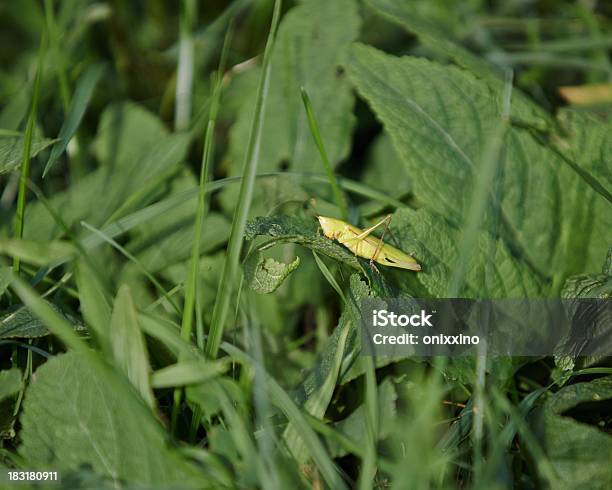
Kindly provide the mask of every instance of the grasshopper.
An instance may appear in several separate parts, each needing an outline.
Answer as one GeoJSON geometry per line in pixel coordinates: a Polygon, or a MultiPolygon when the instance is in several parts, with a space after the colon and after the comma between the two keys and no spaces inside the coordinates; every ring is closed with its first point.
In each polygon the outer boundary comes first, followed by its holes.
{"type": "Polygon", "coordinates": [[[383,238],[392,216],[388,215],[372,227],[363,230],[341,220],[323,216],[317,216],[320,224],[326,237],[336,240],[350,250],[357,256],[370,260],[370,265],[376,270],[374,262],[384,265],[415,271],[420,271],[421,267],[412,256],[384,242],[383,238]],[[383,233],[380,239],[372,235],[372,231],[385,224],[383,233]]]}

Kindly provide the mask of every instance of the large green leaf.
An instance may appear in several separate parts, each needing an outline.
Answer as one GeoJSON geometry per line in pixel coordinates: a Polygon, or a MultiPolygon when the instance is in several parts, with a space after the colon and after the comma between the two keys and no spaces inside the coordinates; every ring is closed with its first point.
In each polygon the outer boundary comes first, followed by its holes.
{"type": "Polygon", "coordinates": [[[603,121],[588,113],[565,109],[560,112],[559,117],[560,122],[567,133],[566,139],[558,142],[561,151],[566,152],[569,156],[579,167],[579,171],[583,171],[583,178],[590,179],[590,183],[612,203],[612,123],[608,121],[603,121]]]}
{"type": "MultiPolygon", "coordinates": [[[[23,156],[24,144],[24,136],[4,136],[0,135],[0,175],[18,169],[23,156]]],[[[35,156],[40,152],[55,142],[54,140],[34,135],[32,142],[31,157],[35,156]]]]}
{"type": "MultiPolygon", "coordinates": [[[[310,97],[324,143],[331,162],[335,165],[348,154],[352,127],[354,123],[352,109],[354,100],[348,82],[338,68],[345,49],[358,36],[359,22],[356,3],[352,0],[305,0],[286,14],[281,23],[271,61],[272,68],[269,97],[264,119],[265,135],[261,143],[259,171],[278,170],[278,164],[282,161],[289,162],[289,167],[296,170],[323,170],[322,164],[310,133],[300,94],[300,87],[304,86],[310,97]]],[[[245,94],[245,100],[251,101],[241,107],[237,121],[231,131],[231,150],[232,160],[238,163],[242,162],[252,117],[254,98],[245,94]]]]}
{"type": "MultiPolygon", "coordinates": [[[[450,225],[439,215],[423,209],[416,211],[402,208],[394,214],[390,227],[401,248],[415,257],[422,267],[422,271],[416,274],[403,271],[388,271],[396,277],[399,290],[409,293],[414,296],[445,297],[454,269],[461,237],[461,231],[450,225]]],[[[502,240],[493,240],[488,233],[481,231],[477,237],[476,248],[472,251],[467,265],[463,297],[479,297],[485,290],[489,298],[506,298],[539,297],[543,288],[539,277],[523,262],[514,256],[502,240]]]]}
{"type": "MultiPolygon", "coordinates": [[[[0,339],[15,338],[37,338],[49,335],[49,331],[43,322],[36,316],[32,312],[27,306],[19,305],[0,312],[0,339]]],[[[72,324],[76,330],[81,330],[85,327],[70,315],[66,314],[56,305],[50,302],[46,301],[44,302],[55,311],[60,314],[72,324]]]]}
{"type": "MultiPolygon", "coordinates": [[[[347,66],[350,78],[384,124],[402,158],[413,181],[414,194],[422,206],[439,214],[458,228],[462,225],[471,198],[479,164],[487,143],[493,137],[501,117],[503,93],[500,86],[491,86],[466,70],[412,57],[397,58],[363,45],[356,45],[351,49],[347,66]]],[[[542,277],[556,276],[555,288],[559,287],[565,277],[576,272],[596,269],[601,256],[612,236],[609,203],[567,165],[556,152],[544,146],[527,131],[512,127],[507,131],[500,160],[500,186],[494,190],[501,207],[501,236],[511,250],[537,270],[542,277]]]]}
{"type": "MultiPolygon", "coordinates": [[[[413,184],[397,151],[392,140],[387,133],[383,132],[373,143],[369,154],[368,163],[361,177],[361,182],[396,198],[402,197],[411,192],[413,184]]],[[[370,205],[380,206],[380,204],[369,202],[370,205]]]]}
{"type": "Polygon", "coordinates": [[[165,433],[152,414],[143,409],[140,402],[125,384],[111,381],[111,373],[96,369],[79,354],[70,353],[56,356],[38,369],[26,393],[22,417],[21,444],[19,451],[30,468],[53,468],[59,471],[73,471],[84,465],[89,466],[97,473],[112,479],[117,488],[127,483],[138,484],[148,487],[183,488],[200,488],[207,485],[205,481],[196,482],[194,470],[173,451],[167,445],[165,433]]]}
{"type": "Polygon", "coordinates": [[[557,488],[578,489],[608,489],[612,480],[612,437],[597,426],[585,423],[584,420],[604,420],[609,414],[609,404],[612,400],[612,376],[584,383],[575,384],[564,388],[550,398],[530,419],[532,427],[559,477],[557,488]]]}

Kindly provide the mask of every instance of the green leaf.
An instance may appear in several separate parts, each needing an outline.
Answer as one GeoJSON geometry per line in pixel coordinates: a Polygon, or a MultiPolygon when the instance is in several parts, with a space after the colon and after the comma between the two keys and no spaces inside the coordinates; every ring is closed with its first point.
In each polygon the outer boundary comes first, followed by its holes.
{"type": "MultiPolygon", "coordinates": [[[[267,104],[264,122],[266,137],[262,139],[259,171],[276,171],[280,162],[287,161],[290,169],[306,171],[323,171],[323,166],[309,130],[307,119],[301,100],[300,87],[304,87],[309,95],[327,153],[333,166],[348,155],[352,129],[355,119],[352,113],[354,99],[345,76],[338,70],[347,45],[357,37],[360,23],[356,3],[352,0],[307,0],[292,9],[284,16],[279,29],[271,60],[273,68],[270,79],[270,93],[267,104]]],[[[247,101],[241,108],[237,121],[230,133],[232,159],[237,162],[242,161],[253,112],[254,88],[245,94],[247,101]]]]}
{"type": "MultiPolygon", "coordinates": [[[[20,165],[24,150],[24,136],[4,136],[0,135],[0,175],[5,173],[14,171],[18,169],[20,165]]],[[[32,158],[49,146],[56,140],[45,138],[37,135],[33,135],[30,157],[32,158]]]]}
{"type": "Polygon", "coordinates": [[[246,240],[251,240],[257,236],[267,236],[273,238],[266,245],[291,242],[302,245],[349,265],[357,270],[361,270],[361,266],[355,255],[342,246],[323,236],[314,220],[308,221],[288,215],[266,217],[258,217],[248,222],[245,233],[246,240]]]}
{"type": "MultiPolygon", "coordinates": [[[[530,419],[531,426],[559,477],[560,488],[574,489],[578,488],[601,489],[609,488],[612,477],[612,437],[596,425],[597,420],[604,422],[609,412],[606,407],[612,399],[612,377],[606,377],[589,382],[573,384],[562,389],[551,397],[530,419]],[[584,422],[587,420],[596,421],[589,424],[584,422]]],[[[542,479],[546,480],[545,475],[540,475],[542,479]]]]}
{"type": "MultiPolygon", "coordinates": [[[[414,182],[414,194],[420,205],[440,215],[456,227],[460,227],[464,220],[478,169],[477,165],[487,143],[496,131],[502,110],[503,94],[500,86],[490,86],[466,70],[412,57],[397,58],[363,45],[354,45],[350,52],[347,68],[350,78],[384,124],[414,182]]],[[[544,278],[554,275],[553,293],[557,292],[564,278],[570,274],[598,267],[599,258],[612,239],[612,219],[608,203],[571,169],[556,152],[540,143],[526,130],[511,127],[506,134],[499,168],[503,168],[499,186],[493,191],[500,201],[500,235],[508,246],[544,278]]],[[[520,105],[512,109],[519,111],[520,105]]]]}
{"type": "Polygon", "coordinates": [[[610,247],[606,260],[602,268],[602,272],[598,274],[584,274],[570,277],[565,283],[561,295],[565,298],[598,298],[607,299],[612,298],[612,247],[610,247]]]}
{"type": "Polygon", "coordinates": [[[138,324],[137,313],[132,300],[129,287],[123,284],[117,293],[110,322],[109,335],[113,356],[116,364],[124,373],[142,397],[151,408],[155,408],[155,401],[149,379],[150,368],[147,351],[143,335],[138,324]]]}
{"type": "Polygon", "coordinates": [[[300,264],[300,258],[298,257],[293,261],[287,264],[279,262],[272,258],[265,258],[258,252],[250,254],[245,262],[244,267],[244,273],[247,283],[251,289],[260,294],[266,294],[274,292],[283,282],[300,264]]]}
{"type": "MultiPolygon", "coordinates": [[[[399,243],[401,249],[411,253],[423,267],[422,271],[416,274],[407,274],[403,271],[387,273],[396,277],[401,274],[399,290],[417,297],[423,293],[426,297],[444,297],[452,274],[461,234],[458,229],[448,224],[441,216],[422,209],[418,211],[403,209],[397,211],[393,216],[390,228],[399,243]]],[[[539,277],[525,264],[514,256],[502,240],[493,240],[486,232],[481,231],[476,239],[477,247],[473,251],[466,267],[465,285],[461,297],[479,297],[480,292],[486,289],[490,298],[510,298],[539,297],[543,288],[539,277]]]]}
{"type": "Polygon", "coordinates": [[[179,488],[199,488],[204,484],[192,468],[167,446],[165,433],[152,414],[144,410],[142,404],[125,385],[114,383],[109,371],[96,369],[82,355],[73,352],[56,356],[38,369],[26,393],[21,422],[22,426],[20,454],[32,469],[53,468],[63,472],[76,470],[83,465],[92,467],[95,473],[112,479],[116,488],[128,483],[144,486],[160,486],[179,488]]]}
{"type": "Polygon", "coordinates": [[[8,130],[17,130],[20,126],[26,115],[29,107],[29,95],[27,90],[23,90],[21,86],[19,89],[11,94],[6,103],[0,112],[0,128],[8,130]]]}
{"type": "MultiPolygon", "coordinates": [[[[50,204],[62,217],[67,226],[73,226],[83,220],[97,227],[101,225],[119,210],[126,212],[138,205],[145,204],[159,194],[162,184],[177,168],[186,155],[190,138],[188,134],[168,134],[159,118],[132,102],[108,107],[102,114],[97,135],[93,143],[93,150],[100,163],[100,167],[73,184],[65,191],[56,193],[49,199],[50,204]]],[[[26,209],[24,236],[38,240],[50,239],[58,236],[63,230],[40,202],[31,202],[26,209]]]]}
{"type": "Polygon", "coordinates": [[[151,151],[158,141],[168,137],[168,132],[161,120],[152,113],[141,106],[131,102],[109,105],[101,114],[96,137],[93,143],[93,151],[99,162],[105,166],[113,166],[119,169],[129,170],[136,168],[138,160],[142,160],[145,155],[155,156],[151,151]]]}
{"type": "MultiPolygon", "coordinates": [[[[593,298],[608,299],[612,298],[612,247],[610,247],[606,260],[602,268],[602,273],[596,274],[584,274],[573,276],[567,279],[561,292],[561,298],[593,298]]],[[[605,329],[606,322],[604,316],[606,311],[601,311],[594,318],[591,314],[581,318],[580,323],[576,322],[580,330],[580,335],[588,331],[592,343],[607,342],[606,338],[609,334],[605,329]]],[[[602,361],[602,356],[580,356],[579,350],[575,356],[564,355],[555,357],[555,364],[564,371],[570,371],[574,369],[577,363],[581,368],[602,361]]],[[[572,332],[568,332],[567,336],[560,343],[576,344],[576,339],[572,337],[572,332]]],[[[572,311],[575,316],[579,311],[572,311]]]]}
{"type": "MultiPolygon", "coordinates": [[[[465,68],[497,90],[502,90],[504,82],[503,72],[501,68],[486,62],[463,47],[452,36],[448,27],[442,24],[439,19],[432,21],[432,16],[430,12],[420,12],[422,8],[430,5],[417,2],[400,2],[393,0],[366,0],[366,4],[378,14],[414,34],[425,47],[445,59],[449,58],[461,67],[465,68]]],[[[513,96],[515,109],[511,115],[524,123],[543,130],[552,126],[553,122],[549,114],[524,94],[516,90],[513,96]]],[[[444,10],[441,17],[449,19],[444,10]]]]}
{"type": "MultiPolygon", "coordinates": [[[[45,336],[51,334],[45,324],[26,306],[21,305],[11,308],[0,313],[0,339],[15,338],[36,338],[45,336]]],[[[50,308],[60,315],[71,324],[77,330],[81,330],[85,328],[71,316],[66,314],[56,305],[45,300],[41,300],[50,308]]]]}
{"type": "Polygon", "coordinates": [[[562,109],[559,114],[559,121],[568,135],[566,139],[558,141],[559,149],[568,154],[572,162],[576,162],[583,177],[589,180],[592,186],[612,204],[612,123],[601,120],[590,114],[569,109],[562,109]]]}
{"type": "Polygon", "coordinates": [[[258,480],[267,489],[270,485],[265,484],[267,477],[262,461],[257,451],[251,430],[247,421],[243,416],[240,409],[245,409],[245,400],[241,390],[237,383],[229,378],[225,377],[187,388],[187,399],[199,406],[202,414],[208,419],[216,412],[221,410],[229,430],[213,430],[209,440],[216,453],[226,457],[237,466],[237,480],[233,483],[239,487],[254,486],[258,480]],[[222,435],[223,440],[219,441],[218,435],[222,435]]]}
{"type": "MultiPolygon", "coordinates": [[[[382,132],[372,144],[368,157],[368,162],[364,171],[361,177],[361,182],[383,192],[387,195],[397,198],[404,197],[412,191],[413,183],[396,149],[392,140],[386,132],[382,132]]],[[[381,204],[376,202],[368,201],[361,207],[362,213],[367,214],[371,210],[377,210],[381,208],[381,204]]]]}
{"type": "Polygon", "coordinates": [[[78,82],[71,104],[69,111],[60,130],[58,137],[59,141],[53,148],[43,171],[43,179],[57,159],[63,152],[74,135],[80,123],[91,98],[93,91],[103,72],[103,65],[92,65],[87,69],[78,82]]]}
{"type": "Polygon", "coordinates": [[[0,401],[1,401],[15,394],[21,389],[22,385],[22,375],[21,371],[17,368],[14,368],[6,370],[0,370],[0,401]]]}

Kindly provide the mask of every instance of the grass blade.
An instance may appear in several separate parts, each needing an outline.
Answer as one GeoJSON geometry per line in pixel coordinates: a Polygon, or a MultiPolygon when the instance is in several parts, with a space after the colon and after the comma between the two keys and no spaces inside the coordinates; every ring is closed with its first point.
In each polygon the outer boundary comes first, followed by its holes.
{"type": "Polygon", "coordinates": [[[311,250],[313,255],[316,263],[318,267],[328,282],[338,294],[344,304],[348,303],[342,289],[327,266],[318,255],[315,250],[311,250]]]}
{"type": "Polygon", "coordinates": [[[312,135],[319,152],[329,180],[335,200],[341,211],[342,219],[348,222],[348,207],[345,196],[341,191],[336,178],[323,143],[319,129],[315,118],[313,109],[309,97],[305,88],[301,86],[301,93],[304,106],[306,111],[309,124],[312,135]]]}
{"type": "MultiPolygon", "coordinates": [[[[214,82],[212,99],[205,136],[198,192],[198,202],[196,213],[191,256],[185,293],[185,299],[182,316],[181,329],[181,337],[188,342],[191,338],[193,327],[193,319],[198,278],[201,242],[202,223],[205,218],[205,204],[206,184],[208,179],[210,163],[213,155],[214,135],[221,94],[223,75],[233,28],[231,22],[226,34],[219,65],[214,82]]],[[[180,402],[182,397],[182,392],[178,388],[174,394],[174,400],[171,418],[171,426],[173,431],[175,430],[180,402]]],[[[199,414],[195,413],[194,418],[199,420],[199,414]]]]}
{"type": "Polygon", "coordinates": [[[60,38],[61,34],[57,28],[53,6],[53,0],[44,0],[44,10],[46,23],[50,38],[50,45],[57,73],[59,86],[63,109],[67,113],[70,103],[70,93],[65,63],[64,56],[60,49],[60,38]]]}
{"type": "Polygon", "coordinates": [[[94,338],[105,354],[110,352],[110,340],[108,325],[110,324],[111,312],[110,302],[106,296],[104,286],[101,281],[96,275],[92,267],[85,258],[81,257],[77,263],[75,278],[78,290],[81,313],[86,323],[91,329],[94,338]]]}
{"type": "Polygon", "coordinates": [[[259,81],[257,97],[244,165],[243,174],[238,201],[234,215],[227,251],[227,256],[225,261],[214,307],[209,336],[206,346],[206,353],[211,358],[215,358],[217,355],[229,309],[231,296],[231,290],[237,273],[244,232],[252,197],[256,173],[263,127],[264,109],[266,105],[271,69],[270,60],[280,16],[281,0],[275,0],[273,16],[264,54],[262,74],[259,81]]]}
{"type": "Polygon", "coordinates": [[[48,160],[45,166],[42,177],[44,178],[58,158],[65,150],[76,131],[83,117],[89,103],[94,90],[104,70],[104,66],[100,64],[91,67],[83,74],[76,88],[74,96],[67,115],[58,135],[59,142],[54,145],[48,160]]]}
{"type": "Polygon", "coordinates": [[[201,360],[187,360],[165,367],[154,372],[152,376],[152,387],[157,389],[203,383],[219,376],[228,370],[228,365],[227,360],[221,360],[212,362],[208,362],[201,360]]]}
{"type": "MultiPolygon", "coordinates": [[[[28,117],[25,135],[23,156],[21,166],[16,214],[15,235],[18,239],[23,237],[24,223],[25,204],[27,188],[27,183],[29,176],[32,141],[36,118],[39,97],[43,63],[46,49],[46,33],[43,33],[41,38],[37,64],[37,68],[32,97],[30,112],[28,117]]],[[[20,259],[16,257],[13,262],[13,271],[18,274],[20,270],[20,259]]]]}
{"type": "Polygon", "coordinates": [[[212,158],[213,140],[221,93],[223,74],[233,29],[230,23],[226,36],[219,66],[215,79],[210,113],[206,131],[204,145],[200,175],[198,197],[198,203],[196,211],[194,236],[189,269],[189,275],[185,292],[185,301],[182,318],[181,333],[183,339],[187,340],[191,338],[196,291],[200,252],[202,223],[205,218],[205,197],[210,164],[212,158]]]}
{"type": "Polygon", "coordinates": [[[180,131],[188,129],[190,123],[191,115],[193,75],[194,67],[194,49],[193,30],[197,16],[197,4],[195,0],[184,0],[181,2],[179,51],[175,97],[175,130],[180,131]]]}
{"type": "Polygon", "coordinates": [[[119,289],[114,305],[110,323],[110,339],[113,356],[116,364],[124,373],[149,407],[154,409],[156,404],[150,383],[149,376],[150,365],[144,337],[138,324],[137,314],[128,285],[122,285],[119,289]]]}

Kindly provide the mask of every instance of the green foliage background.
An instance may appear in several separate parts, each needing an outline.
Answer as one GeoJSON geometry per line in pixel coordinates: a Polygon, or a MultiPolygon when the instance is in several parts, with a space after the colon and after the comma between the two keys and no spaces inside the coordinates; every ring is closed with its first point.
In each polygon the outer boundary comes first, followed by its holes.
{"type": "Polygon", "coordinates": [[[30,0],[0,3],[0,255],[0,468],[60,470],[62,480],[47,488],[609,488],[612,483],[612,369],[609,358],[499,358],[486,355],[462,359],[370,358],[361,355],[358,303],[366,296],[502,298],[607,297],[612,296],[612,82],[610,8],[602,2],[539,1],[525,2],[386,0],[220,1],[147,2],[30,0]],[[376,274],[367,262],[320,234],[315,214],[343,217],[345,201],[349,203],[346,219],[365,228],[391,212],[393,237],[424,267],[421,273],[383,268],[376,274]],[[559,96],[561,86],[575,86],[588,96],[596,83],[608,96],[597,103],[572,105],[559,96]],[[306,92],[332,172],[327,172],[304,107],[301,90],[306,92]]]}

